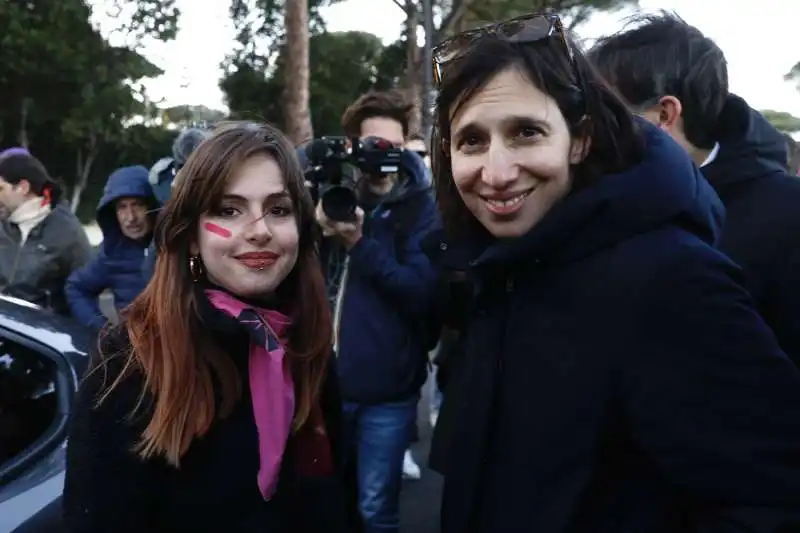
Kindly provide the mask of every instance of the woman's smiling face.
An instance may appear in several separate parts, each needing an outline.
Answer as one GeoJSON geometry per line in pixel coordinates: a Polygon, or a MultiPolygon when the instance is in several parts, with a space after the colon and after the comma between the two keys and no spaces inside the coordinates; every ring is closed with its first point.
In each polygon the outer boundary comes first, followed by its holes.
{"type": "Polygon", "coordinates": [[[200,216],[197,239],[191,253],[201,256],[209,281],[240,297],[260,299],[269,297],[290,274],[298,259],[300,238],[296,214],[280,168],[274,158],[259,154],[247,160],[226,186],[224,194],[217,210],[200,216]]]}
{"type": "Polygon", "coordinates": [[[581,160],[582,143],[573,141],[566,122],[555,101],[532,84],[518,68],[512,67],[501,71],[457,109],[451,109],[450,154],[453,180],[465,205],[493,236],[500,238],[518,237],[528,232],[570,191],[572,183],[570,167],[581,160]]]}

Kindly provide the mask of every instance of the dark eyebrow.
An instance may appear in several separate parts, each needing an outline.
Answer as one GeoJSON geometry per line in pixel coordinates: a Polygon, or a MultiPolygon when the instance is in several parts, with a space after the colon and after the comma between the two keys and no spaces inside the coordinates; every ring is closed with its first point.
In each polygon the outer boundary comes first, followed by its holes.
{"type": "MultiPolygon", "coordinates": [[[[279,192],[273,193],[269,195],[265,198],[266,201],[270,201],[279,200],[292,197],[288,191],[284,190],[279,192]]],[[[248,199],[239,195],[231,194],[224,194],[221,200],[243,201],[247,201],[248,199]]]]}
{"type": "MultiPolygon", "coordinates": [[[[534,117],[523,115],[513,115],[504,118],[502,122],[505,127],[509,125],[524,125],[537,126],[549,130],[551,126],[548,121],[534,117]]],[[[463,125],[452,134],[453,138],[459,138],[463,135],[484,130],[484,128],[474,122],[470,122],[463,125]]]]}

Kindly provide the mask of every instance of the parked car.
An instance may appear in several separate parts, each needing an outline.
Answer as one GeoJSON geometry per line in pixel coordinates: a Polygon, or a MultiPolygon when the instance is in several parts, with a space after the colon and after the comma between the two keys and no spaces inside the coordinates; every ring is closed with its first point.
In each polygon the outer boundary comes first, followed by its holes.
{"type": "Polygon", "coordinates": [[[88,330],[67,318],[53,314],[25,301],[0,295],[0,533],[42,533],[61,531],[61,513],[60,504],[64,478],[67,422],[77,385],[87,366],[89,349],[95,338],[88,330]]]}

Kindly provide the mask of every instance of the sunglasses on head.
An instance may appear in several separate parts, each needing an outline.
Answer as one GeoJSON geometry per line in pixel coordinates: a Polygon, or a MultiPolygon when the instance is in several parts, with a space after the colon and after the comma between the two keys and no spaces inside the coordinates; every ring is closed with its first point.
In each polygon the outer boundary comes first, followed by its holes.
{"type": "Polygon", "coordinates": [[[511,42],[523,44],[536,42],[555,35],[559,37],[571,62],[574,64],[574,54],[565,33],[562,22],[557,15],[543,14],[530,14],[466,31],[444,40],[432,49],[433,63],[433,80],[436,88],[440,85],[445,73],[445,67],[450,63],[464,56],[476,41],[485,36],[492,35],[498,35],[511,42]]]}

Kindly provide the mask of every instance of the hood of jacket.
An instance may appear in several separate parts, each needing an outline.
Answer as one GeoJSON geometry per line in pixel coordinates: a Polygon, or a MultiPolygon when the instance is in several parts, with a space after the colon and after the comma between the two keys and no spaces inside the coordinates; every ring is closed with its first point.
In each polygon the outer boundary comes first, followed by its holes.
{"type": "MultiPolygon", "coordinates": [[[[125,198],[144,198],[151,210],[156,210],[159,204],[153,194],[152,188],[148,180],[148,170],[143,166],[131,166],[118,169],[111,174],[105,186],[103,195],[97,206],[97,222],[103,234],[102,250],[107,252],[117,247],[123,243],[132,241],[123,235],[116,214],[115,204],[118,199],[125,198]]],[[[151,216],[155,216],[154,212],[151,216]]]]}
{"type": "Polygon", "coordinates": [[[723,108],[717,128],[717,141],[721,147],[715,160],[702,168],[703,173],[713,186],[719,191],[730,185],[744,181],[760,178],[772,174],[787,174],[788,147],[785,137],[777,130],[758,112],[752,109],[744,100],[737,96],[730,94],[723,108]]]}
{"type": "Polygon", "coordinates": [[[576,191],[559,203],[526,235],[515,239],[494,240],[478,254],[474,264],[507,263],[531,257],[550,263],[565,263],[576,260],[617,244],[636,235],[671,225],[682,227],[709,244],[714,244],[719,239],[724,221],[724,208],[718,196],[681,147],[667,135],[641,120],[640,126],[646,145],[644,157],[639,163],[625,171],[604,176],[588,187],[576,191]]]}

